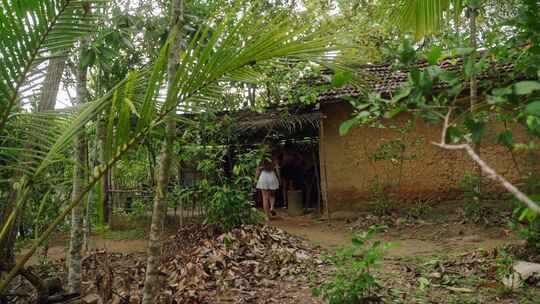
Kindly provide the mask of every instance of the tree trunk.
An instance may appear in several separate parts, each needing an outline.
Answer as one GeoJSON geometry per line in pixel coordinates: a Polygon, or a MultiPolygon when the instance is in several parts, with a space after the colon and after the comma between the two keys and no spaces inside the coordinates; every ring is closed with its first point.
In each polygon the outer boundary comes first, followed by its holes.
{"type": "MultiPolygon", "coordinates": [[[[85,208],[85,212],[83,222],[83,251],[86,252],[88,251],[90,235],[91,233],[91,213],[92,205],[94,198],[94,193],[95,188],[92,188],[88,194],[87,203],[85,208]]],[[[90,160],[87,159],[87,167],[89,172],[93,172],[93,170],[97,165],[97,144],[93,148],[92,154],[88,157],[90,160]]],[[[86,148],[88,149],[88,145],[86,148]]]]}
{"type": "MultiPolygon", "coordinates": [[[[99,206],[102,213],[102,218],[103,222],[108,223],[109,221],[109,183],[108,172],[101,177],[99,185],[99,206]]],[[[105,148],[107,139],[106,124],[104,118],[99,118],[97,122],[97,143],[99,148],[98,157],[98,165],[104,165],[106,161],[105,148]]]]}
{"type": "MultiPolygon", "coordinates": [[[[14,249],[16,237],[16,223],[13,223],[8,229],[6,236],[0,240],[0,274],[2,274],[2,271],[11,269],[15,262],[15,258],[14,249]]],[[[2,216],[0,219],[2,220],[0,228],[3,228],[5,222],[7,224],[8,219],[13,211],[13,209],[15,206],[17,196],[17,192],[12,188],[6,200],[7,202],[6,207],[2,209],[2,216]]]]}
{"type": "Polygon", "coordinates": [[[55,108],[56,100],[63,72],[65,67],[66,61],[66,54],[63,52],[59,52],[52,57],[49,61],[49,63],[44,81],[40,99],[38,106],[38,111],[46,111],[51,110],[55,108]]]}
{"type": "MultiPolygon", "coordinates": [[[[68,264],[68,288],[70,292],[77,293],[81,293],[82,275],[82,258],[83,236],[83,222],[82,205],[78,204],[72,211],[71,218],[71,232],[68,264]]],[[[72,200],[76,199],[84,189],[86,184],[87,146],[86,135],[84,130],[75,136],[74,145],[74,166],[73,179],[72,200]]],[[[82,67],[79,62],[76,73],[77,80],[76,89],[76,100],[79,105],[86,102],[88,96],[87,83],[87,67],[82,67]]],[[[81,42],[81,56],[83,50],[87,48],[89,41],[85,37],[81,42]]]]}
{"type": "MultiPolygon", "coordinates": [[[[169,172],[172,155],[172,149],[176,134],[175,110],[173,110],[166,116],[166,134],[165,139],[162,145],[160,156],[158,177],[154,201],[150,233],[149,237],[146,275],[143,293],[143,304],[153,304],[159,292],[159,269],[161,257],[161,235],[163,222],[166,214],[166,194],[169,177],[169,172]]],[[[182,36],[183,16],[183,0],[173,0],[171,4],[170,29],[171,35],[173,39],[169,55],[168,68],[168,86],[173,85],[178,63],[180,58],[182,36]]]]}
{"type": "MultiPolygon", "coordinates": [[[[45,77],[41,91],[41,95],[37,107],[38,112],[53,110],[55,107],[56,99],[65,65],[66,57],[65,53],[61,52],[50,59],[48,65],[45,77]]],[[[11,226],[5,239],[0,241],[0,269],[6,269],[15,263],[14,249],[18,224],[20,220],[20,214],[11,226]]],[[[5,223],[13,210],[14,205],[17,199],[17,195],[15,190],[11,190],[6,200],[7,204],[2,208],[0,208],[0,223],[5,223]]],[[[20,178],[16,178],[16,180],[20,180],[20,178]]]]}
{"type": "MultiPolygon", "coordinates": [[[[474,6],[468,6],[468,12],[470,36],[470,46],[473,50],[472,56],[472,60],[475,61],[476,57],[477,43],[477,29],[476,22],[477,8],[474,6]]],[[[470,105],[471,111],[474,111],[476,106],[478,97],[477,96],[478,91],[477,84],[477,79],[475,73],[472,73],[470,81],[470,105]]]]}
{"type": "MultiPolygon", "coordinates": [[[[476,25],[478,9],[475,5],[469,5],[467,9],[468,11],[469,24],[470,36],[470,46],[473,50],[471,59],[474,65],[476,62],[477,40],[477,23],[476,25]]],[[[476,71],[474,68],[470,81],[470,110],[473,115],[476,110],[478,99],[478,88],[476,75],[476,71]]],[[[481,167],[477,165],[476,168],[478,178],[478,182],[473,185],[474,189],[476,193],[481,193],[482,175],[482,171],[481,167]]],[[[480,141],[473,144],[474,151],[479,155],[481,154],[481,145],[480,141]]]]}

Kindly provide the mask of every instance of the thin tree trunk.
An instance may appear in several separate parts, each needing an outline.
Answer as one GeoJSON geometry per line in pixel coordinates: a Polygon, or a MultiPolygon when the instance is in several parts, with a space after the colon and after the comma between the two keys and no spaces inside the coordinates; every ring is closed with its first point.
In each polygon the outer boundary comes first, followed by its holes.
{"type": "MultiPolygon", "coordinates": [[[[109,183],[108,172],[101,177],[99,185],[99,207],[102,213],[102,218],[103,222],[108,223],[109,221],[109,183]]],[[[99,152],[98,153],[98,165],[104,165],[106,161],[105,148],[107,139],[106,124],[104,118],[99,118],[97,122],[97,143],[99,152]]]]}
{"type": "MultiPolygon", "coordinates": [[[[477,27],[476,22],[477,8],[469,5],[468,10],[470,37],[470,46],[473,50],[472,56],[472,60],[475,61],[476,57],[477,43],[477,27]]],[[[477,79],[475,73],[472,73],[470,81],[470,105],[471,111],[474,111],[476,106],[478,97],[477,96],[478,91],[477,84],[477,79]]]]}
{"type": "MultiPolygon", "coordinates": [[[[82,207],[79,203],[72,211],[71,218],[71,231],[68,266],[68,288],[70,292],[77,293],[81,293],[82,277],[82,258],[83,236],[83,224],[82,207]]],[[[86,184],[87,146],[86,136],[84,130],[75,136],[74,151],[74,158],[75,162],[74,167],[73,178],[72,201],[79,197],[86,184]]],[[[88,96],[87,83],[87,68],[79,65],[76,72],[77,81],[76,92],[77,93],[76,100],[79,105],[86,102],[88,96]]],[[[81,41],[81,56],[83,51],[88,45],[89,41],[86,38],[81,41]]]]}
{"type": "MultiPolygon", "coordinates": [[[[88,252],[89,240],[91,232],[91,211],[92,205],[94,198],[95,188],[92,188],[88,195],[87,202],[85,210],[85,214],[83,222],[83,251],[88,252]]],[[[91,159],[92,165],[90,162],[87,158],[87,168],[89,168],[89,172],[94,172],[92,171],[97,165],[97,144],[93,148],[92,155],[88,157],[91,159]]]]}
{"type": "MultiPolygon", "coordinates": [[[[15,258],[14,249],[16,237],[16,223],[12,223],[8,229],[9,229],[6,236],[0,240],[0,275],[5,270],[9,270],[15,262],[15,258]]],[[[2,211],[2,216],[0,219],[2,220],[1,224],[7,223],[8,219],[13,211],[15,204],[17,196],[17,192],[15,190],[11,190],[7,198],[7,202],[6,206],[2,211]]]]}
{"type": "MultiPolygon", "coordinates": [[[[467,9],[468,11],[469,24],[470,36],[470,46],[473,50],[471,59],[474,65],[476,62],[477,40],[477,23],[476,25],[478,9],[475,5],[469,5],[467,9]]],[[[471,75],[470,84],[470,109],[471,113],[475,113],[478,100],[478,87],[477,83],[476,70],[474,69],[471,75]]],[[[478,182],[474,185],[473,185],[477,193],[481,193],[482,175],[482,168],[478,165],[476,165],[476,169],[478,177],[478,182]]],[[[481,145],[480,141],[473,144],[474,151],[479,155],[481,154],[481,145]]]]}
{"type": "MultiPolygon", "coordinates": [[[[151,227],[148,246],[148,253],[146,275],[143,293],[143,304],[153,304],[159,292],[159,269],[161,257],[161,235],[163,222],[166,214],[166,194],[169,177],[169,173],[172,155],[172,149],[176,134],[175,111],[171,111],[166,118],[166,135],[162,147],[159,164],[159,170],[153,208],[151,227]]],[[[171,4],[170,29],[171,37],[174,37],[169,55],[168,68],[168,86],[173,85],[177,70],[177,65],[179,61],[181,49],[183,18],[183,0],[173,0],[171,4]]]]}

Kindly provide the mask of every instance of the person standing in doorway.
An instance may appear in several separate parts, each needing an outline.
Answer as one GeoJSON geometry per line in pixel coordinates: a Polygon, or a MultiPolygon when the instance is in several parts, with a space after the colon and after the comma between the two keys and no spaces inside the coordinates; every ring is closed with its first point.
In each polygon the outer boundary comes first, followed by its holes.
{"type": "Polygon", "coordinates": [[[276,174],[273,162],[264,158],[261,163],[257,170],[257,181],[256,188],[260,190],[262,194],[263,205],[264,211],[268,219],[270,219],[270,217],[274,212],[273,208],[275,204],[275,192],[279,187],[279,181],[276,174]]]}
{"type": "Polygon", "coordinates": [[[286,142],[282,156],[281,174],[280,175],[283,194],[283,198],[285,206],[288,207],[288,190],[297,190],[298,187],[300,187],[298,183],[301,179],[299,174],[303,174],[301,166],[302,164],[302,156],[292,148],[292,144],[286,142]]]}

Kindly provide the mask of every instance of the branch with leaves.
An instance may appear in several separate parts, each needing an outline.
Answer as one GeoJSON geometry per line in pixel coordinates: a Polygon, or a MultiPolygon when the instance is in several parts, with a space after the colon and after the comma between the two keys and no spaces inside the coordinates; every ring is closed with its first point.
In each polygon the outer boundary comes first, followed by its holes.
{"type": "Polygon", "coordinates": [[[446,150],[465,150],[471,158],[480,168],[485,175],[487,177],[501,184],[505,189],[511,193],[521,202],[538,214],[540,214],[540,206],[532,200],[524,193],[511,183],[505,178],[499,174],[482,159],[475,151],[473,147],[469,143],[455,144],[446,144],[447,131],[451,123],[449,123],[453,109],[451,107],[444,119],[444,123],[441,135],[441,142],[431,142],[435,145],[446,150]]]}

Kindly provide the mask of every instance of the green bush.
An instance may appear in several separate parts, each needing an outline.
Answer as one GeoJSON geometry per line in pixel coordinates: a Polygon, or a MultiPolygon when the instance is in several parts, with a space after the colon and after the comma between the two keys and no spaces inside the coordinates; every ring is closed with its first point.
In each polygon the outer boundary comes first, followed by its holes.
{"type": "MultiPolygon", "coordinates": [[[[530,248],[533,248],[536,252],[540,252],[540,219],[537,214],[533,211],[525,207],[520,203],[519,206],[515,208],[513,213],[514,217],[514,221],[511,223],[511,227],[518,232],[518,235],[522,238],[526,240],[527,244],[530,248]]],[[[536,201],[540,201],[540,195],[535,196],[529,196],[536,201]]]]}
{"type": "Polygon", "coordinates": [[[357,234],[353,237],[351,246],[337,250],[335,254],[330,255],[325,258],[331,265],[335,267],[335,272],[332,279],[313,289],[313,296],[322,296],[331,304],[352,304],[359,303],[364,299],[373,297],[375,289],[381,287],[372,273],[373,268],[378,266],[384,251],[390,245],[375,241],[371,241],[375,234],[383,228],[382,226],[371,226],[367,231],[357,234]]]}
{"type": "MultiPolygon", "coordinates": [[[[520,237],[526,240],[528,246],[536,251],[540,253],[540,218],[537,213],[523,205],[523,204],[514,198],[513,200],[516,205],[513,212],[514,221],[510,224],[512,228],[517,231],[520,237]]],[[[535,174],[527,177],[524,181],[526,185],[526,189],[528,193],[534,193],[528,196],[535,202],[540,202],[540,178],[535,174]]]]}
{"type": "Polygon", "coordinates": [[[372,182],[370,188],[372,195],[373,200],[372,204],[372,208],[375,214],[382,216],[390,214],[392,208],[394,204],[393,205],[394,200],[392,196],[391,191],[392,185],[387,182],[383,183],[377,176],[372,182]]]}
{"type": "Polygon", "coordinates": [[[245,224],[254,224],[262,220],[264,217],[261,212],[260,212],[254,208],[250,201],[250,197],[251,193],[238,186],[235,182],[231,182],[229,181],[222,185],[214,186],[210,188],[212,194],[207,203],[206,208],[206,223],[218,226],[223,231],[227,231],[245,224]]]}
{"type": "Polygon", "coordinates": [[[477,223],[481,221],[486,216],[489,211],[489,209],[481,204],[482,198],[482,183],[483,179],[479,176],[475,174],[470,172],[466,172],[463,177],[459,182],[458,187],[463,194],[464,205],[462,206],[463,215],[466,219],[477,223]]]}

